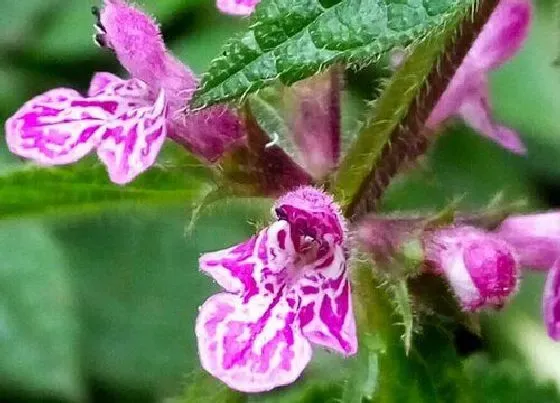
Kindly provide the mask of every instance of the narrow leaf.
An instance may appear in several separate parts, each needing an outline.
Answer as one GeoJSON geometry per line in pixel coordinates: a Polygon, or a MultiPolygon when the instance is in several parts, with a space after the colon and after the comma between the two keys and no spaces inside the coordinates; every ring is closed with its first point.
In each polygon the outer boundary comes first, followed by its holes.
{"type": "Polygon", "coordinates": [[[31,166],[24,166],[3,172],[0,176],[0,219],[30,215],[42,215],[52,213],[78,213],[107,210],[126,205],[149,204],[160,205],[164,204],[193,203],[208,193],[213,187],[210,176],[204,167],[195,164],[169,167],[155,166],[132,183],[126,186],[118,186],[108,180],[104,167],[90,164],[86,162],[67,167],[46,168],[31,166]]]}
{"type": "Polygon", "coordinates": [[[319,0],[263,0],[257,7],[248,32],[227,43],[221,56],[214,60],[203,78],[201,87],[192,100],[192,107],[202,107],[232,99],[242,97],[264,87],[277,80],[287,84],[309,77],[336,62],[358,65],[363,65],[376,60],[380,54],[398,45],[405,46],[432,28],[446,23],[456,7],[471,1],[465,0],[410,1],[406,2],[385,0],[342,0],[328,8],[323,6],[319,0]]]}
{"type": "Polygon", "coordinates": [[[402,334],[402,338],[405,348],[406,355],[409,353],[412,341],[414,321],[414,314],[412,304],[406,279],[402,278],[395,281],[395,283],[390,285],[390,290],[393,295],[393,301],[396,313],[402,318],[402,325],[404,328],[404,333],[402,334]]]}

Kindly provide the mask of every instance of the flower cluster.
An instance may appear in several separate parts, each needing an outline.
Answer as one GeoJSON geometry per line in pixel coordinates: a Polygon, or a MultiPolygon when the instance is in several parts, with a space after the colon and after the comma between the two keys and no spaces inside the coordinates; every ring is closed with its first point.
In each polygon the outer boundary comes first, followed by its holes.
{"type": "Polygon", "coordinates": [[[418,219],[391,219],[373,216],[365,219],[360,225],[357,236],[363,248],[374,255],[377,261],[379,256],[389,254],[394,256],[404,252],[406,244],[415,239],[422,247],[421,252],[413,256],[416,265],[421,266],[428,271],[445,277],[464,310],[473,311],[488,307],[501,308],[517,291],[521,268],[547,271],[548,275],[542,300],[544,320],[550,337],[555,340],[560,340],[560,314],[558,308],[560,301],[560,212],[548,213],[514,216],[506,219],[495,229],[491,231],[484,230],[468,225],[457,224],[446,228],[433,228],[426,226],[426,222],[418,219]]]}
{"type": "MultiPolygon", "coordinates": [[[[201,364],[207,371],[234,389],[247,392],[265,391],[290,383],[298,378],[312,357],[312,343],[348,356],[356,353],[358,345],[350,291],[349,270],[350,245],[347,224],[331,195],[311,186],[295,186],[326,178],[335,170],[341,155],[340,114],[340,76],[335,68],[293,87],[289,123],[298,163],[279,161],[285,155],[279,147],[258,141],[262,154],[258,156],[271,172],[257,173],[268,181],[282,182],[281,175],[291,177],[277,189],[292,189],[277,200],[274,208],[275,220],[250,239],[227,249],[202,255],[199,268],[218,282],[224,291],[209,298],[201,307],[195,327],[201,364]]],[[[126,184],[153,165],[167,137],[209,164],[217,162],[226,153],[237,147],[249,146],[250,125],[230,106],[215,106],[197,112],[187,107],[198,82],[192,71],[167,51],[157,24],[143,12],[122,0],[105,0],[97,14],[95,42],[112,51],[130,76],[125,80],[105,71],[94,74],[86,95],[67,88],[55,88],[26,102],[6,123],[6,142],[13,153],[42,165],[70,164],[95,151],[115,184],[126,184]]],[[[517,291],[520,266],[549,271],[543,299],[543,310],[550,337],[560,341],[560,240],[560,216],[559,212],[508,218],[498,228],[490,231],[458,223],[447,227],[427,226],[423,220],[368,217],[356,225],[356,238],[381,266],[402,256],[398,264],[411,265],[401,275],[413,275],[418,268],[445,277],[464,310],[476,311],[486,307],[500,308],[517,291]]],[[[530,26],[532,7],[528,0],[501,0],[427,121],[428,128],[435,130],[452,116],[460,116],[479,132],[515,153],[526,152],[516,132],[493,122],[489,100],[487,75],[518,52],[530,26]]],[[[225,13],[248,16],[260,0],[218,0],[218,8],[225,13]]]]}

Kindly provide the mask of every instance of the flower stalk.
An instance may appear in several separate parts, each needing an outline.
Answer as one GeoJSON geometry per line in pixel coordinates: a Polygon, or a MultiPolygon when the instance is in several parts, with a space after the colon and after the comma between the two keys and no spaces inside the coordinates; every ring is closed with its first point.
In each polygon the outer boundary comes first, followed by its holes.
{"type": "Polygon", "coordinates": [[[401,123],[394,128],[387,142],[382,149],[378,160],[371,169],[370,173],[363,181],[358,191],[346,209],[345,214],[354,222],[367,213],[377,209],[380,200],[392,177],[397,174],[404,164],[415,160],[426,152],[429,143],[428,132],[425,126],[432,111],[486,23],[500,0],[481,0],[476,3],[472,14],[468,14],[457,27],[454,34],[448,39],[447,44],[438,59],[432,66],[427,78],[409,107],[401,123]]]}

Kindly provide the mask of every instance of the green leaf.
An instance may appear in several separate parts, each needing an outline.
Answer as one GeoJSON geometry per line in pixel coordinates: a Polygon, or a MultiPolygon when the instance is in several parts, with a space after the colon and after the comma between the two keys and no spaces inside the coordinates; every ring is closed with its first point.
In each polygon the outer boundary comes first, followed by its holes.
{"type": "Polygon", "coordinates": [[[240,97],[264,87],[277,80],[287,84],[306,78],[337,62],[360,65],[375,61],[379,55],[397,45],[404,46],[421,36],[435,26],[446,25],[459,5],[470,3],[470,0],[441,0],[429,1],[413,0],[408,2],[383,0],[342,0],[328,8],[323,6],[319,0],[263,0],[256,8],[249,31],[226,44],[222,55],[213,61],[208,71],[204,76],[201,87],[194,97],[192,106],[202,107],[240,97]]]}
{"type": "Polygon", "coordinates": [[[497,362],[493,362],[483,355],[474,355],[465,361],[465,370],[472,384],[475,385],[474,391],[478,401],[482,401],[490,403],[511,402],[525,403],[540,402],[556,402],[560,401],[560,394],[556,386],[552,381],[544,382],[535,379],[533,374],[527,369],[527,366],[512,360],[506,360],[497,362]]]}
{"type": "Polygon", "coordinates": [[[257,94],[251,95],[248,100],[251,109],[259,125],[268,135],[274,141],[291,157],[296,157],[296,150],[292,141],[292,135],[286,119],[284,108],[284,93],[287,89],[281,86],[274,86],[262,90],[257,94]]]}
{"type": "Polygon", "coordinates": [[[401,323],[404,330],[402,334],[402,339],[407,355],[409,352],[411,347],[414,322],[414,315],[413,308],[408,286],[406,279],[402,278],[393,281],[395,282],[389,285],[389,290],[392,295],[393,304],[396,312],[402,319],[401,323]]]}
{"type": "Polygon", "coordinates": [[[116,208],[120,206],[182,204],[191,204],[199,200],[213,188],[208,171],[196,161],[191,160],[177,165],[168,166],[162,165],[152,167],[133,182],[125,186],[119,186],[110,182],[104,167],[84,162],[66,167],[47,168],[31,166],[21,166],[3,171],[0,175],[0,219],[33,215],[94,212],[116,208]]]}
{"type": "Polygon", "coordinates": [[[243,393],[232,390],[205,371],[199,370],[190,374],[186,379],[187,385],[184,392],[181,393],[181,396],[173,399],[173,403],[205,403],[209,402],[232,403],[246,403],[247,399],[243,393]]]}
{"type": "Polygon", "coordinates": [[[79,326],[76,305],[65,260],[57,245],[42,226],[32,223],[25,223],[4,223],[0,229],[0,247],[2,259],[0,265],[0,357],[0,389],[3,398],[7,398],[6,394],[17,391],[17,396],[38,396],[56,398],[69,401],[78,401],[84,391],[80,371],[79,326]]]}
{"type": "Polygon", "coordinates": [[[450,41],[456,34],[458,24],[467,16],[471,8],[468,4],[454,13],[447,15],[446,24],[432,31],[429,36],[418,44],[398,71],[391,78],[381,96],[376,103],[373,117],[360,132],[358,137],[344,159],[338,172],[334,188],[334,193],[344,206],[348,206],[354,199],[363,184],[372,172],[372,168],[378,163],[387,144],[389,144],[394,131],[408,115],[413,104],[425,86],[426,81],[434,66],[450,41]]]}
{"type": "Polygon", "coordinates": [[[344,403],[363,403],[364,400],[369,401],[373,400],[377,388],[379,373],[379,351],[382,346],[381,342],[377,333],[361,332],[359,336],[359,346],[358,355],[354,360],[354,364],[352,374],[346,383],[341,400],[344,403]]]}
{"type": "MultiPolygon", "coordinates": [[[[169,208],[164,215],[161,210],[142,210],[129,214],[121,212],[63,221],[55,226],[54,230],[72,269],[71,274],[76,293],[79,297],[82,324],[82,353],[84,377],[113,393],[135,391],[144,395],[160,396],[176,388],[187,373],[200,366],[194,334],[194,322],[199,307],[209,295],[217,291],[212,280],[198,271],[198,259],[201,253],[232,246],[254,234],[253,226],[247,221],[253,217],[254,209],[229,205],[223,209],[214,209],[211,217],[204,214],[190,239],[183,238],[185,214],[182,208],[169,208]]],[[[123,401],[118,399],[105,399],[109,401],[123,401]]]]}
{"type": "Polygon", "coordinates": [[[350,376],[349,381],[356,379],[360,380],[358,385],[349,385],[344,394],[350,398],[349,403],[367,401],[386,402],[429,402],[446,401],[461,402],[465,397],[465,378],[462,372],[461,362],[455,350],[452,335],[452,328],[448,328],[435,316],[423,318],[422,327],[413,340],[408,355],[402,340],[402,328],[396,324],[401,319],[395,316],[390,296],[372,276],[371,267],[363,265],[354,269],[354,305],[358,322],[359,336],[362,340],[354,373],[350,376]]]}

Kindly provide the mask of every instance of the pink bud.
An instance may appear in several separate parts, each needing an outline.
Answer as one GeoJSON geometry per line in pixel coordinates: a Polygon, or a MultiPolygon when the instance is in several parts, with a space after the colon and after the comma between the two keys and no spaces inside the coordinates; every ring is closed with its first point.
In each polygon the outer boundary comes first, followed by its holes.
{"type": "Polygon", "coordinates": [[[474,311],[484,307],[501,308],[510,296],[514,294],[517,288],[518,276],[518,266],[515,253],[511,246],[497,236],[472,227],[460,227],[456,228],[437,230],[431,233],[425,238],[426,260],[435,272],[444,275],[465,310],[474,311]]]}

